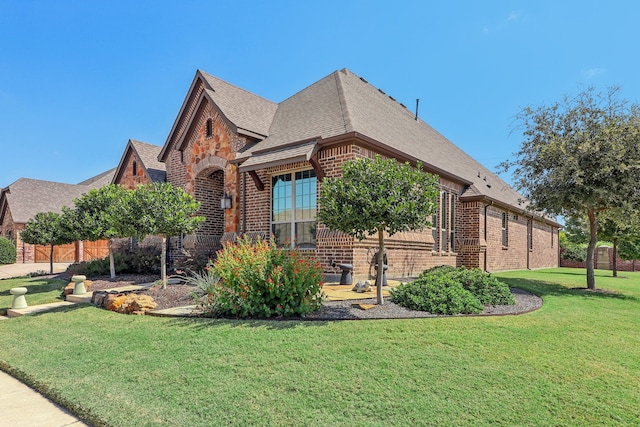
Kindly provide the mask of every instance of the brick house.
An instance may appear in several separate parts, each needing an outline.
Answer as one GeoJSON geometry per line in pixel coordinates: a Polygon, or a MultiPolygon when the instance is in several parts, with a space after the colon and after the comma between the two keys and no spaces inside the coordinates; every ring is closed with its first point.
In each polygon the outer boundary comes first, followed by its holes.
{"type": "MultiPolygon", "coordinates": [[[[52,212],[61,213],[63,206],[72,207],[74,199],[93,188],[98,188],[108,183],[112,180],[114,169],[108,171],[77,184],[69,184],[25,178],[21,178],[0,191],[0,235],[12,240],[16,246],[17,252],[17,262],[23,263],[44,262],[50,262],[50,248],[46,246],[26,244],[20,239],[20,233],[24,228],[27,222],[39,212],[52,212]]],[[[53,262],[77,262],[102,258],[108,253],[106,241],[88,242],[81,241],[65,245],[54,246],[53,262]]]]}
{"type": "Polygon", "coordinates": [[[158,156],[162,147],[134,140],[129,140],[126,146],[120,161],[113,175],[112,183],[119,184],[128,189],[134,189],[137,185],[148,184],[155,182],[166,182],[166,171],[165,164],[158,161],[158,156]]]}
{"type": "Polygon", "coordinates": [[[353,263],[356,278],[372,277],[377,243],[375,238],[359,241],[316,223],[317,197],[324,177],[338,176],[342,162],[377,154],[403,162],[423,161],[424,170],[438,175],[440,191],[438,212],[433,216],[432,229],[397,234],[386,239],[389,276],[415,276],[428,267],[439,265],[478,267],[491,271],[558,266],[558,223],[528,211],[519,193],[436,131],[401,104],[349,70],[344,69],[332,73],[279,103],[272,102],[198,70],[158,158],[166,167],[167,181],[182,187],[202,203],[201,212],[207,219],[195,235],[229,239],[244,233],[275,235],[279,242],[292,241],[315,256],[329,275],[338,273],[333,263],[353,263]]]}

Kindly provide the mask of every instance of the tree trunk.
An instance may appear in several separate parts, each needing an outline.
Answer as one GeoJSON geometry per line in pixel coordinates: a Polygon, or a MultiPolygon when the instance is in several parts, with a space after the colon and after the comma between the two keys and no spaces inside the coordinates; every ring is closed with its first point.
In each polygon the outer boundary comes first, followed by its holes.
{"type": "Polygon", "coordinates": [[[587,249],[586,267],[587,271],[587,288],[595,291],[595,283],[594,260],[594,255],[597,242],[597,222],[595,213],[593,210],[589,209],[587,213],[589,221],[590,229],[590,240],[587,249]]]}
{"type": "Polygon", "coordinates": [[[612,262],[613,277],[617,277],[617,238],[614,238],[613,241],[613,264],[612,262]]]}
{"type": "Polygon", "coordinates": [[[162,289],[166,289],[167,282],[166,265],[166,236],[162,235],[161,252],[161,271],[162,289]]]}
{"type": "Polygon", "coordinates": [[[50,246],[50,274],[53,274],[54,272],[53,268],[54,250],[54,246],[52,243],[50,246]]]}
{"type": "Polygon", "coordinates": [[[111,279],[115,279],[115,274],[116,276],[115,269],[115,263],[113,250],[112,245],[112,239],[109,239],[108,244],[109,257],[110,267],[110,275],[111,279]]]}
{"type": "Polygon", "coordinates": [[[379,246],[377,262],[378,266],[376,278],[377,303],[380,305],[384,305],[384,301],[382,291],[384,268],[384,237],[382,228],[378,228],[378,232],[379,246]]]}

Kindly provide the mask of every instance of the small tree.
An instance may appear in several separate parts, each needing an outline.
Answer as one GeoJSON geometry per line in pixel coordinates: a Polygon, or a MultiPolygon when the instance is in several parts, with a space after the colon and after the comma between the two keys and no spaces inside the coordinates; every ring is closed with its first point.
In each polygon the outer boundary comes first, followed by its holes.
{"type": "Polygon", "coordinates": [[[377,262],[379,267],[376,275],[377,298],[378,304],[383,304],[382,287],[382,278],[384,261],[384,232],[391,236],[398,232],[422,229],[431,225],[429,219],[435,211],[438,192],[436,176],[422,172],[422,165],[419,161],[414,169],[407,163],[401,164],[394,159],[384,159],[376,154],[374,159],[362,159],[346,162],[342,165],[342,177],[323,179],[319,201],[320,207],[318,219],[331,229],[341,231],[362,240],[369,235],[377,235],[379,248],[377,262]]]}
{"type": "Polygon", "coordinates": [[[626,203],[624,206],[602,212],[598,214],[598,235],[600,239],[611,241],[613,244],[613,266],[612,271],[613,277],[617,277],[617,270],[618,246],[620,242],[626,239],[631,239],[635,236],[640,235],[640,219],[635,209],[626,203]]]}
{"type": "Polygon", "coordinates": [[[620,240],[618,247],[618,252],[621,259],[629,261],[630,259],[632,262],[632,271],[635,271],[636,265],[636,260],[640,258],[640,237],[636,236],[628,236],[620,240]]]}
{"type": "Polygon", "coordinates": [[[514,161],[504,162],[501,166],[504,171],[514,167],[514,184],[531,202],[531,208],[564,217],[587,216],[589,224],[590,236],[587,252],[587,287],[595,290],[594,254],[597,241],[597,213],[620,206],[627,202],[637,203],[640,196],[636,186],[640,180],[640,107],[618,99],[619,88],[610,88],[606,94],[595,93],[592,87],[573,98],[565,97],[562,102],[557,102],[549,106],[527,107],[517,116],[517,121],[522,127],[524,139],[514,161]]]}
{"type": "Polygon", "coordinates": [[[74,200],[75,210],[66,213],[73,222],[73,228],[76,234],[77,240],[83,240],[94,241],[108,238],[108,245],[110,265],[110,278],[115,279],[115,265],[112,244],[114,238],[134,237],[127,234],[127,230],[132,229],[136,226],[128,224],[135,219],[124,214],[127,212],[126,205],[131,198],[130,191],[117,184],[111,184],[97,189],[93,189],[74,200]]]}
{"type": "Polygon", "coordinates": [[[21,231],[20,236],[23,242],[30,244],[39,245],[50,246],[50,274],[53,274],[53,270],[54,246],[58,245],[67,244],[75,241],[74,235],[69,230],[66,220],[60,214],[52,212],[39,212],[26,223],[24,230],[21,231]]]}
{"type": "Polygon", "coordinates": [[[201,224],[205,221],[204,217],[195,215],[200,205],[191,195],[179,187],[175,187],[169,183],[155,183],[139,186],[133,191],[131,200],[126,205],[126,215],[134,221],[126,224],[124,233],[134,237],[143,238],[147,235],[160,235],[162,239],[161,270],[162,288],[166,288],[167,279],[166,272],[166,247],[167,237],[191,233],[201,224]]]}

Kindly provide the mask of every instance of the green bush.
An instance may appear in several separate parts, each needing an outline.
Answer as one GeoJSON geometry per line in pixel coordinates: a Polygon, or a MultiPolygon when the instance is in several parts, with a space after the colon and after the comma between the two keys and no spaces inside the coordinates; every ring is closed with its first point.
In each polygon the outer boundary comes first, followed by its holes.
{"type": "MultiPolygon", "coordinates": [[[[114,263],[116,274],[155,274],[159,273],[160,259],[160,249],[153,247],[138,247],[132,251],[127,248],[123,248],[119,249],[114,252],[114,263]]],[[[69,271],[75,274],[81,274],[90,277],[104,276],[110,274],[110,263],[108,255],[106,258],[77,263],[69,267],[69,271]]]]}
{"type": "Polygon", "coordinates": [[[483,305],[507,305],[516,303],[507,285],[479,269],[456,268],[448,266],[440,266],[424,271],[415,282],[403,284],[390,291],[393,302],[410,309],[430,312],[434,314],[465,314],[478,313],[483,310],[483,305]]]}
{"type": "Polygon", "coordinates": [[[0,265],[7,264],[12,264],[16,262],[16,258],[17,254],[15,245],[12,241],[4,237],[0,236],[0,265]]]}
{"type": "Polygon", "coordinates": [[[216,261],[210,265],[213,273],[221,278],[220,282],[211,288],[202,305],[206,313],[211,316],[232,316],[241,318],[283,316],[300,316],[321,309],[322,270],[317,262],[309,260],[299,251],[295,249],[278,248],[274,239],[269,241],[258,239],[254,242],[249,237],[244,237],[233,243],[228,243],[219,251],[216,261]]]}
{"type": "Polygon", "coordinates": [[[560,253],[560,257],[563,259],[576,261],[580,262],[584,262],[586,260],[587,252],[587,244],[570,244],[564,247],[561,247],[560,253]]]}

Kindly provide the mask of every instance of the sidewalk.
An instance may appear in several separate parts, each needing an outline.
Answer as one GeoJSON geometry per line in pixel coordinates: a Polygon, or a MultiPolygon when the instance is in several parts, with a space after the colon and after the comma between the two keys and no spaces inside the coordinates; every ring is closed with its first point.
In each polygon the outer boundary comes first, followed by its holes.
{"type": "Polygon", "coordinates": [[[37,392],[6,373],[0,370],[0,412],[2,415],[2,425],[11,426],[32,427],[59,427],[68,426],[79,427],[87,425],[63,409],[53,403],[37,392]]]}
{"type": "MultiPolygon", "coordinates": [[[[47,275],[50,271],[50,263],[16,263],[12,264],[0,265],[0,279],[4,279],[24,276],[31,273],[40,272],[44,271],[47,275]]],[[[71,263],[54,263],[53,268],[54,274],[60,273],[65,271],[71,263]]]]}
{"type": "MultiPolygon", "coordinates": [[[[68,412],[53,403],[36,391],[4,372],[0,370],[0,412],[3,425],[29,427],[60,427],[67,426],[80,427],[86,425],[68,412]]],[[[41,271],[50,272],[50,263],[29,263],[23,264],[17,263],[6,265],[0,265],[0,279],[18,277],[41,271]]],[[[70,264],[66,263],[54,263],[54,273],[64,272],[70,264]]]]}

